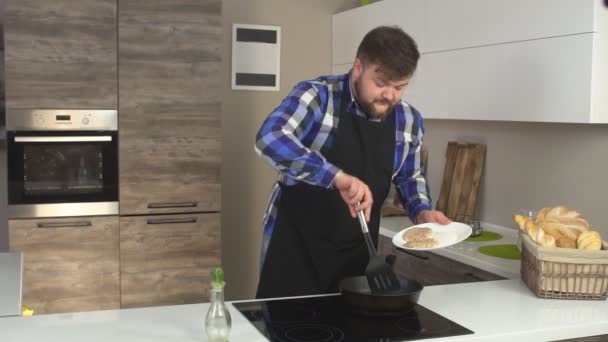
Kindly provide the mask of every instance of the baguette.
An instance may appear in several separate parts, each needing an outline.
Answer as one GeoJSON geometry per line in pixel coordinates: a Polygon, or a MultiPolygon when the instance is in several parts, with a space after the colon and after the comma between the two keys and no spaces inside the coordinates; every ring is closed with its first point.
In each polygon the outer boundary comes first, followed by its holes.
{"type": "Polygon", "coordinates": [[[538,228],[537,236],[536,239],[536,243],[544,247],[556,247],[556,239],[552,236],[548,234],[546,234],[544,230],[542,228],[538,228]]]}
{"type": "Polygon", "coordinates": [[[556,240],[552,235],[546,234],[544,230],[540,228],[531,220],[526,222],[526,232],[531,239],[531,240],[540,245],[544,247],[556,247],[556,240]]]}
{"type": "Polygon", "coordinates": [[[531,221],[530,217],[519,214],[514,214],[513,217],[514,222],[517,224],[521,232],[526,232],[526,223],[527,221],[531,221]]]}
{"type": "Polygon", "coordinates": [[[536,216],[536,218],[535,223],[538,224],[543,221],[544,221],[546,213],[552,209],[552,207],[545,207],[541,209],[536,216]]]}
{"type": "Polygon", "coordinates": [[[540,225],[548,231],[558,239],[565,236],[570,239],[576,240],[581,233],[581,231],[575,229],[568,225],[564,225],[559,223],[547,222],[540,225]]]}

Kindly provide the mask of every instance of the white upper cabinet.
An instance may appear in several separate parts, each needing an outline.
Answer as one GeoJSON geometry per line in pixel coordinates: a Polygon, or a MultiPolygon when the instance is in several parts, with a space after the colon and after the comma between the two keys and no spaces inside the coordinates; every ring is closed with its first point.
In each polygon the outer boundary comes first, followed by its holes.
{"type": "Polygon", "coordinates": [[[608,92],[608,10],[601,0],[433,0],[420,1],[386,0],[333,16],[333,32],[332,71],[345,73],[352,65],[358,44],[366,32],[379,25],[398,25],[413,36],[418,43],[422,54],[416,73],[403,98],[421,112],[425,118],[446,119],[587,123],[608,123],[608,96],[602,96],[608,92]]]}
{"type": "Polygon", "coordinates": [[[425,18],[424,14],[427,0],[385,0],[367,6],[361,7],[334,15],[332,19],[332,64],[343,64],[352,63],[358,46],[360,42],[366,33],[375,27],[385,25],[399,25],[407,32],[420,44],[426,41],[423,30],[425,23],[425,18]]]}
{"type": "Polygon", "coordinates": [[[594,32],[593,0],[450,0],[427,0],[425,12],[427,16],[425,22],[426,40],[422,53],[465,48],[566,35],[594,32]]]}

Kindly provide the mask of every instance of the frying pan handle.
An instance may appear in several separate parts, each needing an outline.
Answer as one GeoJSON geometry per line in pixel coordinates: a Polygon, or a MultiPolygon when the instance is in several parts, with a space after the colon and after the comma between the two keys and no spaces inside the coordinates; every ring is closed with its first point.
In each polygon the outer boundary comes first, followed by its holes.
{"type": "Polygon", "coordinates": [[[394,248],[399,251],[406,254],[413,256],[422,260],[428,260],[429,258],[428,256],[414,252],[400,248],[395,246],[394,248]]]}

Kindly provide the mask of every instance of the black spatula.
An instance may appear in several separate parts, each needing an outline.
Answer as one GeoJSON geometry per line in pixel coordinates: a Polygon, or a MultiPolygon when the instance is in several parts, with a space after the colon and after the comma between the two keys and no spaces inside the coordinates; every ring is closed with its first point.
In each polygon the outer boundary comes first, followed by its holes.
{"type": "Polygon", "coordinates": [[[387,263],[385,257],[377,254],[366,223],[363,211],[358,211],[358,217],[359,221],[369,253],[370,259],[365,271],[365,275],[367,278],[372,293],[380,293],[400,290],[400,283],[390,264],[387,263]]]}

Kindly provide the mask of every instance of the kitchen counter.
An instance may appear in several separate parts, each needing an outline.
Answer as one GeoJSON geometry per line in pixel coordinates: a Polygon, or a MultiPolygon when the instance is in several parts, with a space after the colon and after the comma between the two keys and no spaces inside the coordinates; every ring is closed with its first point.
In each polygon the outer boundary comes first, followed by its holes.
{"type": "MultiPolygon", "coordinates": [[[[476,334],[428,340],[424,341],[490,341],[494,342],[509,341],[547,341],[595,335],[608,334],[608,301],[577,301],[541,299],[534,296],[519,279],[425,287],[418,303],[472,330],[476,334]]],[[[207,341],[204,331],[204,318],[210,304],[185,305],[102,311],[79,313],[45,315],[29,317],[12,317],[0,318],[0,334],[2,342],[41,341],[69,342],[74,341],[152,342],[179,341],[207,341]]],[[[268,341],[230,304],[233,325],[230,342],[247,342],[268,341]]]]}
{"type": "MultiPolygon", "coordinates": [[[[512,260],[499,258],[482,254],[478,250],[478,248],[485,245],[508,244],[518,244],[518,231],[514,229],[500,226],[489,223],[481,222],[483,230],[499,233],[503,237],[499,240],[483,242],[470,242],[466,241],[444,248],[430,251],[431,252],[463,263],[503,277],[509,279],[520,279],[520,260],[512,260]]],[[[414,224],[406,217],[387,217],[380,220],[380,234],[387,237],[392,238],[398,232],[414,224]]]]}

